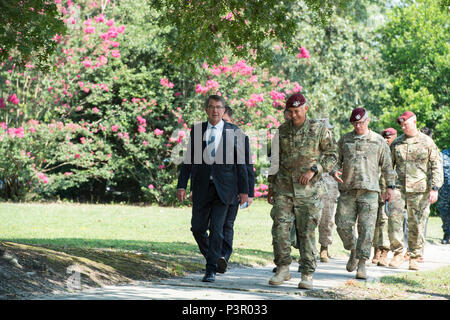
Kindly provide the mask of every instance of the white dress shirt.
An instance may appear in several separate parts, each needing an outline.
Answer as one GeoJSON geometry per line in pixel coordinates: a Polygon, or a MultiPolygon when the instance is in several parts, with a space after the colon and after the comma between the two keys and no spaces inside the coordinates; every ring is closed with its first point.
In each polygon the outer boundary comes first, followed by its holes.
{"type": "MultiPolygon", "coordinates": [[[[222,134],[224,125],[224,121],[222,119],[219,123],[214,126],[216,128],[214,131],[215,140],[214,141],[214,150],[217,151],[219,145],[222,137],[222,134]]],[[[212,130],[213,125],[208,121],[207,128],[205,132],[205,134],[206,142],[210,141],[210,139],[213,129],[212,130]]],[[[214,180],[211,174],[210,179],[210,180],[214,180]]]]}
{"type": "MultiPolygon", "coordinates": [[[[222,136],[223,129],[224,125],[224,121],[222,120],[217,124],[215,125],[214,136],[215,134],[214,149],[216,152],[220,143],[222,136]]],[[[208,121],[206,132],[205,131],[206,137],[206,142],[210,141],[212,130],[213,125],[208,121]]]]}

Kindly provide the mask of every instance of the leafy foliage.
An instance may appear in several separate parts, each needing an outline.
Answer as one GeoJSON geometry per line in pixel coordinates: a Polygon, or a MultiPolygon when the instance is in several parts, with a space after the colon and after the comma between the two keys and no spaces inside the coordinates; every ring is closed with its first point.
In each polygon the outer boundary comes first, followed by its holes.
{"type": "MultiPolygon", "coordinates": [[[[57,4],[69,32],[55,38],[55,54],[48,59],[53,68],[47,73],[41,72],[33,59],[20,66],[12,56],[0,64],[0,160],[0,189],[4,198],[17,200],[66,198],[78,201],[124,201],[154,203],[165,205],[176,205],[177,162],[172,159],[178,155],[192,124],[205,119],[203,104],[209,94],[220,94],[233,109],[235,121],[250,137],[256,169],[256,197],[264,196],[267,191],[265,172],[266,165],[266,143],[275,129],[284,121],[283,109],[286,98],[294,92],[304,92],[310,107],[307,115],[313,118],[327,118],[333,128],[336,138],[351,129],[347,120],[354,107],[368,107],[374,120],[370,126],[377,131],[395,125],[395,116],[408,108],[419,114],[420,125],[434,126],[442,145],[449,128],[447,101],[438,85],[448,77],[443,71],[448,65],[444,58],[448,53],[440,33],[430,55],[441,67],[432,69],[420,52],[418,58],[404,46],[404,64],[400,67],[395,64],[397,45],[387,45],[387,40],[407,38],[406,34],[393,37],[401,26],[392,27],[394,19],[403,9],[395,9],[389,21],[382,29],[386,40],[381,41],[375,29],[383,21],[375,1],[362,1],[356,10],[344,6],[323,25],[317,23],[317,12],[299,1],[295,10],[302,12],[301,19],[293,19],[297,32],[291,34],[290,42],[280,42],[278,36],[259,38],[258,51],[249,45],[250,59],[244,59],[223,41],[219,41],[213,57],[201,55],[203,43],[186,57],[191,64],[179,65],[173,59],[180,51],[167,45],[185,26],[176,27],[164,20],[175,11],[172,7],[153,7],[153,0],[141,1],[125,0],[98,4],[91,0],[80,0],[76,6],[70,0],[57,4]],[[264,63],[256,64],[254,59],[263,51],[267,53],[264,63]],[[385,71],[383,58],[388,64],[385,71]]],[[[251,27],[256,33],[267,25],[262,22],[251,27]]],[[[293,2],[272,4],[287,9],[293,2]]],[[[254,12],[256,21],[266,9],[254,12]]],[[[428,36],[420,41],[431,41],[428,36]]]]}
{"type": "Polygon", "coordinates": [[[193,64],[197,61],[206,59],[212,63],[218,63],[223,55],[223,47],[230,48],[232,55],[249,60],[253,56],[258,64],[270,60],[271,52],[263,43],[267,39],[275,39],[284,43],[287,47],[292,48],[293,38],[297,32],[297,22],[303,19],[309,10],[313,12],[312,16],[315,24],[325,24],[336,9],[347,5],[354,1],[344,0],[327,1],[323,0],[305,0],[307,7],[299,4],[303,3],[296,0],[283,1],[273,0],[259,0],[247,1],[231,0],[227,1],[219,0],[206,1],[198,0],[161,0],[157,2],[163,15],[159,22],[162,27],[173,26],[173,31],[167,41],[172,50],[170,56],[175,63],[193,64]],[[161,10],[168,7],[170,10],[161,10]]]}
{"type": "Polygon", "coordinates": [[[449,121],[450,117],[448,85],[450,78],[450,57],[448,40],[449,28],[447,11],[442,10],[436,1],[421,0],[404,7],[396,7],[389,13],[386,25],[381,29],[382,37],[382,53],[387,72],[392,75],[391,85],[382,101],[383,105],[381,119],[383,124],[393,124],[398,127],[395,120],[400,114],[407,110],[411,110],[417,115],[419,126],[426,126],[433,129],[436,142],[440,148],[449,148],[450,141],[449,121]]]}
{"type": "Polygon", "coordinates": [[[30,61],[31,57],[37,57],[36,61],[38,66],[45,70],[47,60],[51,54],[55,51],[56,45],[54,38],[57,34],[64,34],[66,31],[65,23],[60,19],[60,14],[57,10],[56,4],[49,1],[33,0],[0,0],[0,19],[2,23],[0,26],[0,61],[4,61],[9,57],[13,55],[16,61],[23,65],[30,61]]]}

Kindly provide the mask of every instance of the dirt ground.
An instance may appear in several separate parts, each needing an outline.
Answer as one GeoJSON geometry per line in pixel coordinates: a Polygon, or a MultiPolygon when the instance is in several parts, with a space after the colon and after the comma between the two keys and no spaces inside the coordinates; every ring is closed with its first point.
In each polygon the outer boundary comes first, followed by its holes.
{"type": "Polygon", "coordinates": [[[125,284],[135,280],[149,281],[200,270],[202,261],[197,261],[188,257],[178,257],[156,254],[145,254],[137,252],[121,251],[106,249],[63,248],[57,247],[29,245],[10,242],[0,242],[0,299],[28,299],[36,295],[55,293],[70,292],[73,285],[78,285],[82,289],[112,285],[125,284]]]}

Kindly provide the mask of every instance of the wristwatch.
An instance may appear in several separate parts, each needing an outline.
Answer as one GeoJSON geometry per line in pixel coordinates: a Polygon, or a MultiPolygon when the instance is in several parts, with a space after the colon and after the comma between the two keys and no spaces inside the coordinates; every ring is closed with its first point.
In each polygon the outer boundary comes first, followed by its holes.
{"type": "Polygon", "coordinates": [[[432,186],[434,187],[430,188],[434,191],[438,191],[440,189],[436,186],[432,186]]]}
{"type": "Polygon", "coordinates": [[[394,189],[396,188],[395,185],[391,185],[387,186],[387,188],[394,189]]]}
{"type": "Polygon", "coordinates": [[[314,172],[315,176],[318,172],[318,169],[316,165],[313,165],[311,168],[311,170],[314,172]]]}

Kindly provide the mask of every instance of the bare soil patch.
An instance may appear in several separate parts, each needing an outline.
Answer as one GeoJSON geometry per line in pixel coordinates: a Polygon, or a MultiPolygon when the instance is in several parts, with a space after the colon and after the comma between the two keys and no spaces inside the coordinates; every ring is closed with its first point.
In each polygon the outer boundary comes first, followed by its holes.
{"type": "Polygon", "coordinates": [[[74,273],[78,271],[80,289],[125,284],[135,281],[149,281],[183,274],[200,270],[202,266],[201,261],[190,257],[183,257],[172,255],[163,255],[155,253],[144,253],[110,249],[72,248],[29,245],[10,242],[0,242],[0,299],[28,299],[38,295],[53,293],[70,292],[74,273]]]}

